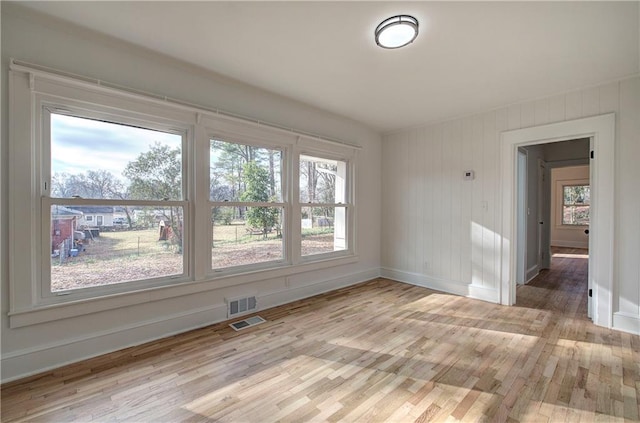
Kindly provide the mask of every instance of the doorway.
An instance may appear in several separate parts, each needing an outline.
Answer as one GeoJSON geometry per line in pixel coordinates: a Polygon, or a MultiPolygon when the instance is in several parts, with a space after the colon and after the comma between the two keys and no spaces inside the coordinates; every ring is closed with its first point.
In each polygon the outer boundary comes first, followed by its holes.
{"type": "MultiPolygon", "coordinates": [[[[567,264],[566,256],[572,253],[565,251],[558,254],[558,249],[567,248],[575,249],[579,253],[575,259],[582,262],[583,266],[573,267],[580,273],[575,275],[566,275],[573,285],[582,282],[581,292],[588,293],[588,236],[584,231],[589,228],[590,180],[590,138],[580,139],[530,145],[518,148],[518,181],[517,188],[518,208],[517,281],[518,286],[540,284],[541,280],[549,278],[555,282],[548,286],[560,288],[562,269],[557,269],[559,265],[567,264]]],[[[577,299],[584,302],[584,315],[590,317],[586,293],[584,298],[577,299]]],[[[519,295],[525,291],[516,289],[516,301],[520,302],[519,295]]]]}
{"type": "Polygon", "coordinates": [[[595,158],[590,158],[592,199],[591,210],[591,226],[589,242],[590,252],[588,285],[593,294],[590,298],[593,302],[593,322],[601,326],[610,327],[612,322],[612,311],[613,231],[614,217],[612,208],[614,187],[614,142],[615,114],[598,116],[516,130],[503,132],[501,149],[502,211],[502,238],[501,303],[507,305],[515,305],[518,237],[517,228],[517,173],[518,151],[519,147],[540,146],[555,142],[584,138],[589,139],[595,158]]]}

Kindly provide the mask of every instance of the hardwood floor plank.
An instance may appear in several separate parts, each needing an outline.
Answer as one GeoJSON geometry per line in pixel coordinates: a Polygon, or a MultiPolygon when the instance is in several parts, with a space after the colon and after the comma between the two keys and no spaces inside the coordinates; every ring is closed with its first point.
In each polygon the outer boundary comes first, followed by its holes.
{"type": "Polygon", "coordinates": [[[586,316],[586,289],[587,261],[582,250],[561,249],[561,256],[552,258],[552,266],[528,284],[517,288],[517,306],[507,307],[450,295],[381,278],[261,312],[267,323],[238,333],[223,323],[115,352],[1,386],[2,422],[124,421],[167,422],[237,421],[244,422],[382,422],[472,421],[477,422],[640,421],[640,337],[593,326],[586,316]]]}

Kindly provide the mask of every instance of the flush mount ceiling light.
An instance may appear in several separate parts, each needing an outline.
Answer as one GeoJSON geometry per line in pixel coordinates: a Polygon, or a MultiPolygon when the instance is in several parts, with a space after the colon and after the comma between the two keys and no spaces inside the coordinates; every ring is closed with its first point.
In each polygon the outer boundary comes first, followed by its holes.
{"type": "Polygon", "coordinates": [[[418,22],[416,18],[408,15],[397,15],[385,20],[378,25],[375,31],[375,40],[377,45],[383,48],[394,49],[405,46],[413,42],[416,38],[418,34],[418,22]]]}

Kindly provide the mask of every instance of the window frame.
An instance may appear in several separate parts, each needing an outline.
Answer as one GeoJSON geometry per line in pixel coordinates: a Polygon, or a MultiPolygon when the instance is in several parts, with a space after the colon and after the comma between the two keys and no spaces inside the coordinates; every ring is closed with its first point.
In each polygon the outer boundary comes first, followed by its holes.
{"type": "MultiPolygon", "coordinates": [[[[40,265],[39,302],[43,304],[52,304],[127,292],[148,288],[174,284],[191,280],[193,271],[190,262],[190,237],[189,229],[191,225],[189,194],[193,182],[188,170],[192,167],[189,155],[185,153],[190,150],[190,133],[194,132],[189,126],[167,121],[158,117],[142,116],[134,106],[127,109],[115,109],[115,105],[84,105],[80,107],[72,100],[40,96],[36,101],[36,111],[35,122],[41,124],[41,134],[37,142],[41,151],[39,164],[41,181],[38,194],[41,200],[40,212],[41,216],[40,235],[39,242],[42,247],[40,265]],[[53,205],[72,206],[128,206],[183,207],[183,220],[182,273],[130,281],[126,281],[96,286],[57,291],[52,291],[50,247],[51,249],[51,215],[47,212],[53,205]],[[182,164],[181,189],[182,198],[178,200],[136,200],[51,197],[52,170],[51,165],[51,114],[71,116],[83,119],[95,120],[170,133],[181,136],[181,160],[182,164]]],[[[104,216],[96,215],[101,218],[104,227],[104,216]]]]}
{"type": "MultiPolygon", "coordinates": [[[[282,209],[282,218],[284,222],[282,229],[282,258],[274,260],[214,268],[212,253],[208,256],[207,273],[209,277],[216,278],[225,276],[275,268],[291,265],[291,251],[290,244],[287,240],[288,224],[290,213],[290,181],[286,176],[289,172],[287,164],[291,156],[290,148],[264,140],[246,137],[246,142],[238,137],[226,135],[220,135],[215,131],[210,131],[208,136],[209,142],[214,140],[232,144],[242,145],[280,151],[280,189],[281,197],[280,202],[258,202],[236,201],[212,201],[209,194],[207,197],[210,211],[215,207],[273,207],[282,209]]],[[[214,225],[213,220],[209,219],[208,234],[212,235],[208,245],[213,245],[213,235],[214,225]]],[[[207,153],[208,162],[210,166],[211,147],[207,153]]]]}
{"type": "MultiPolygon", "coordinates": [[[[585,227],[589,226],[589,223],[565,223],[564,216],[565,209],[568,207],[576,207],[578,203],[568,204],[565,201],[565,188],[570,187],[589,187],[590,191],[590,182],[567,181],[563,181],[572,183],[561,183],[561,192],[560,215],[560,220],[561,226],[566,228],[579,227],[585,227]]],[[[590,202],[585,206],[589,207],[589,211],[591,210],[591,206],[590,202]]]]}
{"type": "Polygon", "coordinates": [[[347,255],[354,254],[353,247],[353,207],[353,159],[329,152],[309,149],[303,149],[297,152],[296,159],[296,167],[295,182],[296,180],[295,202],[296,214],[298,218],[296,221],[298,239],[297,244],[296,257],[299,262],[305,263],[334,258],[338,258],[347,255]],[[302,209],[306,207],[334,207],[332,208],[344,207],[345,211],[345,249],[307,255],[302,255],[302,209]],[[303,156],[311,158],[342,162],[345,164],[344,202],[326,203],[312,203],[308,202],[304,203],[300,201],[300,161],[303,156]]]}
{"type": "MultiPolygon", "coordinates": [[[[269,280],[356,263],[358,259],[355,242],[356,230],[354,193],[350,191],[352,202],[347,236],[349,248],[334,257],[314,256],[312,260],[303,261],[295,250],[300,238],[300,215],[297,201],[299,154],[318,155],[349,161],[349,191],[355,187],[355,168],[359,146],[347,144],[233,115],[119,87],[85,78],[19,63],[12,60],[8,74],[9,84],[9,182],[16,188],[9,191],[9,327],[16,328],[140,304],[269,280]],[[43,231],[50,237],[50,212],[43,214],[43,202],[50,201],[43,191],[51,182],[42,177],[50,174],[51,168],[43,169],[43,157],[48,157],[42,146],[43,126],[41,115],[43,102],[63,107],[58,111],[81,111],[122,117],[116,120],[137,119],[151,129],[185,131],[187,141],[182,153],[183,165],[183,201],[189,204],[185,212],[185,264],[183,268],[188,275],[180,279],[135,281],[79,290],[61,295],[43,296],[43,231]],[[211,249],[206,247],[210,241],[206,231],[195,229],[211,226],[211,207],[209,199],[209,144],[211,136],[230,141],[256,144],[262,147],[283,149],[282,182],[290,184],[282,192],[286,216],[283,230],[286,260],[273,266],[231,269],[227,272],[211,272],[211,249]],[[148,126],[156,122],[160,127],[148,126]]],[[[78,199],[79,204],[97,205],[106,200],[78,199]]],[[[50,256],[48,240],[45,255],[50,256]]],[[[124,205],[126,200],[114,200],[124,205]]]]}

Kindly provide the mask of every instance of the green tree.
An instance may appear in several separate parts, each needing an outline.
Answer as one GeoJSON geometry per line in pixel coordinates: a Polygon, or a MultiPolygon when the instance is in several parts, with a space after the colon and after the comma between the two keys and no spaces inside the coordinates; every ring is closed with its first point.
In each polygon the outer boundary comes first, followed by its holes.
{"type": "MultiPolygon", "coordinates": [[[[269,172],[252,161],[245,164],[243,168],[243,182],[247,186],[240,198],[241,201],[254,202],[268,202],[272,200],[269,195],[270,181],[269,172]]],[[[269,231],[278,224],[278,212],[277,208],[271,207],[249,207],[246,212],[245,216],[248,223],[251,227],[260,228],[263,232],[263,237],[266,238],[269,231]]]]}
{"type": "Polygon", "coordinates": [[[166,145],[155,143],[148,151],[139,155],[137,159],[127,164],[122,174],[130,180],[130,189],[131,199],[146,200],[179,200],[182,196],[182,178],[181,152],[179,148],[173,149],[166,145]]]}
{"type": "MultiPolygon", "coordinates": [[[[181,149],[155,143],[148,151],[140,154],[137,159],[127,164],[122,174],[130,180],[129,192],[130,198],[140,200],[182,200],[182,178],[181,149]]],[[[164,207],[159,210],[162,214],[166,225],[171,229],[171,241],[177,248],[178,253],[182,253],[183,235],[183,211],[181,207],[164,207]]]]}

